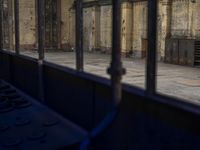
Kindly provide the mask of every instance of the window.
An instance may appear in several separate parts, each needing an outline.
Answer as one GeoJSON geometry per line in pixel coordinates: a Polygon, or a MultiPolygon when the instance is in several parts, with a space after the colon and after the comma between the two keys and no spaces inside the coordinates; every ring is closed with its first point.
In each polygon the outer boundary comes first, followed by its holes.
{"type": "MultiPolygon", "coordinates": [[[[1,45],[4,49],[11,50],[15,49],[17,53],[37,58],[39,52],[39,59],[54,63],[72,68],[77,71],[82,72],[84,71],[88,73],[109,78],[109,74],[105,71],[111,66],[109,71],[113,78],[117,76],[120,78],[124,71],[120,63],[121,59],[118,55],[122,55],[123,66],[127,69],[127,74],[123,78],[124,83],[145,89],[147,95],[154,96],[166,95],[172,97],[192,103],[199,104],[200,96],[200,72],[199,68],[200,64],[200,27],[199,29],[200,22],[197,18],[199,14],[200,3],[193,1],[174,1],[165,3],[156,0],[146,1],[129,1],[120,3],[116,2],[115,8],[110,1],[87,1],[59,0],[55,1],[47,0],[40,0],[36,1],[32,0],[20,0],[18,6],[18,0],[13,1],[3,0],[1,12],[1,45]],[[118,20],[119,11],[122,17],[118,20]],[[117,62],[113,63],[110,58],[117,62]],[[119,68],[115,66],[117,64],[119,68]]],[[[120,79],[116,82],[120,83],[120,79]]]]}
{"type": "Polygon", "coordinates": [[[158,92],[163,94],[168,95],[182,99],[188,100],[190,102],[199,104],[200,96],[200,82],[199,77],[200,71],[198,67],[200,66],[199,39],[199,21],[196,16],[199,14],[199,10],[200,6],[198,2],[193,3],[192,1],[173,1],[166,3],[159,3],[158,20],[158,32],[157,47],[158,59],[157,88],[158,92]]]}
{"type": "Polygon", "coordinates": [[[45,0],[45,43],[44,47],[45,51],[45,60],[56,64],[69,67],[75,69],[76,67],[75,63],[76,61],[76,48],[75,35],[76,23],[75,25],[76,19],[75,2],[72,0],[58,0],[54,1],[50,0],[45,0]]]}

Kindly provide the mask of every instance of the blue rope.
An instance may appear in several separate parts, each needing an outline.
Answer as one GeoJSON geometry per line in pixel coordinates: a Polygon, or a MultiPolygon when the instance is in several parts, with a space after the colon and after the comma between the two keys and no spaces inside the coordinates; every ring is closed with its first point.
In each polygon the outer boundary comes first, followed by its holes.
{"type": "Polygon", "coordinates": [[[87,150],[89,145],[90,145],[91,141],[91,139],[96,137],[98,135],[110,125],[114,119],[116,115],[117,111],[118,110],[115,110],[113,111],[106,116],[101,123],[90,132],[88,137],[84,140],[83,141],[80,145],[80,146],[79,150],[87,150]]]}

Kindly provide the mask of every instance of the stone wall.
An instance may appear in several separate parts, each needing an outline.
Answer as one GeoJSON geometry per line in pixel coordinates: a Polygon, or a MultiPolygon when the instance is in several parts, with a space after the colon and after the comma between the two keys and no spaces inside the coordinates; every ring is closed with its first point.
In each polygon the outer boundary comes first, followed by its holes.
{"type": "Polygon", "coordinates": [[[122,53],[127,54],[131,54],[133,49],[132,47],[132,43],[133,37],[132,39],[133,29],[133,7],[132,3],[126,2],[122,4],[122,11],[121,28],[121,41],[122,53]]]}
{"type": "Polygon", "coordinates": [[[100,49],[104,52],[109,52],[111,51],[112,43],[112,7],[111,5],[107,5],[105,6],[101,6],[100,9],[100,49]]]}
{"type": "Polygon", "coordinates": [[[136,57],[142,57],[142,51],[146,50],[144,48],[143,50],[142,44],[143,44],[147,43],[144,41],[147,40],[147,2],[145,1],[140,1],[142,2],[137,2],[133,3],[133,35],[132,33],[133,37],[132,45],[133,47],[133,56],[136,57]]]}
{"type": "Polygon", "coordinates": [[[75,0],[61,0],[61,48],[69,50],[74,50],[75,48],[75,11],[73,7],[74,1],[75,0]]]}
{"type": "Polygon", "coordinates": [[[173,0],[172,3],[172,21],[171,32],[173,37],[183,38],[181,37],[189,38],[199,38],[200,36],[200,22],[198,18],[200,13],[200,1],[198,0],[197,0],[194,3],[189,0],[173,0]]]}
{"type": "MultiPolygon", "coordinates": [[[[159,59],[162,60],[165,54],[165,43],[166,39],[170,38],[193,39],[200,39],[200,18],[200,0],[193,2],[190,0],[158,0],[157,41],[157,48],[159,59]]],[[[147,5],[148,5],[147,1],[134,1],[136,2],[124,1],[121,6],[122,15],[121,26],[121,37],[122,53],[131,56],[139,58],[145,57],[148,48],[147,30],[147,5]]],[[[84,51],[90,51],[99,50],[106,53],[110,53],[112,45],[112,5],[109,3],[98,3],[96,0],[95,3],[89,3],[93,0],[84,0],[87,4],[87,6],[84,5],[83,14],[84,51]]],[[[36,27],[37,19],[36,5],[35,0],[20,0],[20,37],[20,43],[22,48],[27,48],[31,49],[36,47],[37,39],[37,31],[36,27]]],[[[60,43],[62,49],[75,50],[75,15],[74,0],[60,0],[61,7],[60,8],[60,22],[61,26],[60,43]]],[[[11,35],[9,32],[10,38],[10,43],[13,43],[12,28],[12,21],[14,21],[13,17],[11,16],[13,12],[10,12],[10,22],[7,26],[11,26],[11,35]]],[[[12,8],[14,0],[8,0],[12,8]]]]}
{"type": "Polygon", "coordinates": [[[20,41],[21,49],[31,49],[35,47],[37,37],[36,20],[36,1],[34,0],[19,0],[19,19],[20,25],[19,23],[20,29],[20,41]]]}

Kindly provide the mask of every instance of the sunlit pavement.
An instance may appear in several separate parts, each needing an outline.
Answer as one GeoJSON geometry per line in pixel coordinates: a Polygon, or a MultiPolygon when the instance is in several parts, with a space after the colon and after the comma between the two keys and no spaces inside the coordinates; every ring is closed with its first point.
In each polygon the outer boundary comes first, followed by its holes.
{"type": "MultiPolygon", "coordinates": [[[[162,62],[158,62],[157,85],[157,91],[160,93],[177,97],[183,99],[188,100],[191,102],[200,104],[200,68],[189,67],[185,66],[166,64],[162,62]]],[[[146,63],[144,59],[123,58],[123,66],[126,68],[127,72],[123,78],[123,82],[127,84],[133,85],[141,88],[145,88],[145,71],[146,63]]],[[[110,64],[110,55],[106,54],[92,53],[85,53],[84,58],[84,68],[85,72],[89,72],[89,73],[104,77],[109,78],[109,76],[106,72],[106,70],[110,64]]],[[[64,66],[75,69],[75,52],[49,52],[45,54],[45,60],[51,62],[64,66]]],[[[35,52],[27,51],[22,53],[22,54],[37,58],[37,53],[35,52]]]]}

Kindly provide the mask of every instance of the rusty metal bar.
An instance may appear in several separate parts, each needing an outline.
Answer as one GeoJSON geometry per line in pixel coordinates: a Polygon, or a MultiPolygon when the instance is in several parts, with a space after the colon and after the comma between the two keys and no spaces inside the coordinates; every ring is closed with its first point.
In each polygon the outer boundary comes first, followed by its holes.
{"type": "Polygon", "coordinates": [[[82,0],[76,0],[76,67],[77,71],[78,71],[82,72],[84,69],[84,65],[83,60],[84,62],[83,49],[83,4],[82,0]]]}
{"type": "Polygon", "coordinates": [[[44,54],[45,38],[45,10],[44,12],[45,4],[45,0],[39,0],[37,1],[38,7],[37,6],[38,10],[38,46],[39,60],[43,60],[44,58],[44,54]]]}
{"type": "Polygon", "coordinates": [[[0,50],[4,49],[3,48],[3,0],[0,0],[0,50]]]}
{"type": "Polygon", "coordinates": [[[108,72],[111,76],[112,95],[112,100],[116,107],[120,103],[122,96],[122,84],[121,86],[122,75],[125,74],[125,70],[122,66],[121,55],[121,0],[112,0],[113,8],[112,7],[113,12],[112,27],[113,25],[112,42],[112,56],[111,65],[109,69],[108,68],[108,72]]]}
{"type": "Polygon", "coordinates": [[[14,0],[14,10],[15,24],[15,50],[16,54],[17,54],[21,53],[19,52],[20,44],[20,39],[19,24],[19,0],[14,0]]]}
{"type": "Polygon", "coordinates": [[[154,94],[156,91],[156,61],[157,57],[156,52],[156,48],[157,30],[157,0],[148,0],[148,52],[147,56],[146,73],[146,88],[147,94],[154,94]]]}
{"type": "Polygon", "coordinates": [[[39,86],[38,88],[39,92],[38,90],[40,100],[43,102],[45,101],[44,89],[44,85],[43,68],[44,52],[45,40],[45,10],[44,12],[45,8],[45,0],[38,0],[37,3],[38,13],[37,17],[38,15],[38,52],[39,56],[38,63],[38,79],[39,83],[38,81],[39,86]]]}

